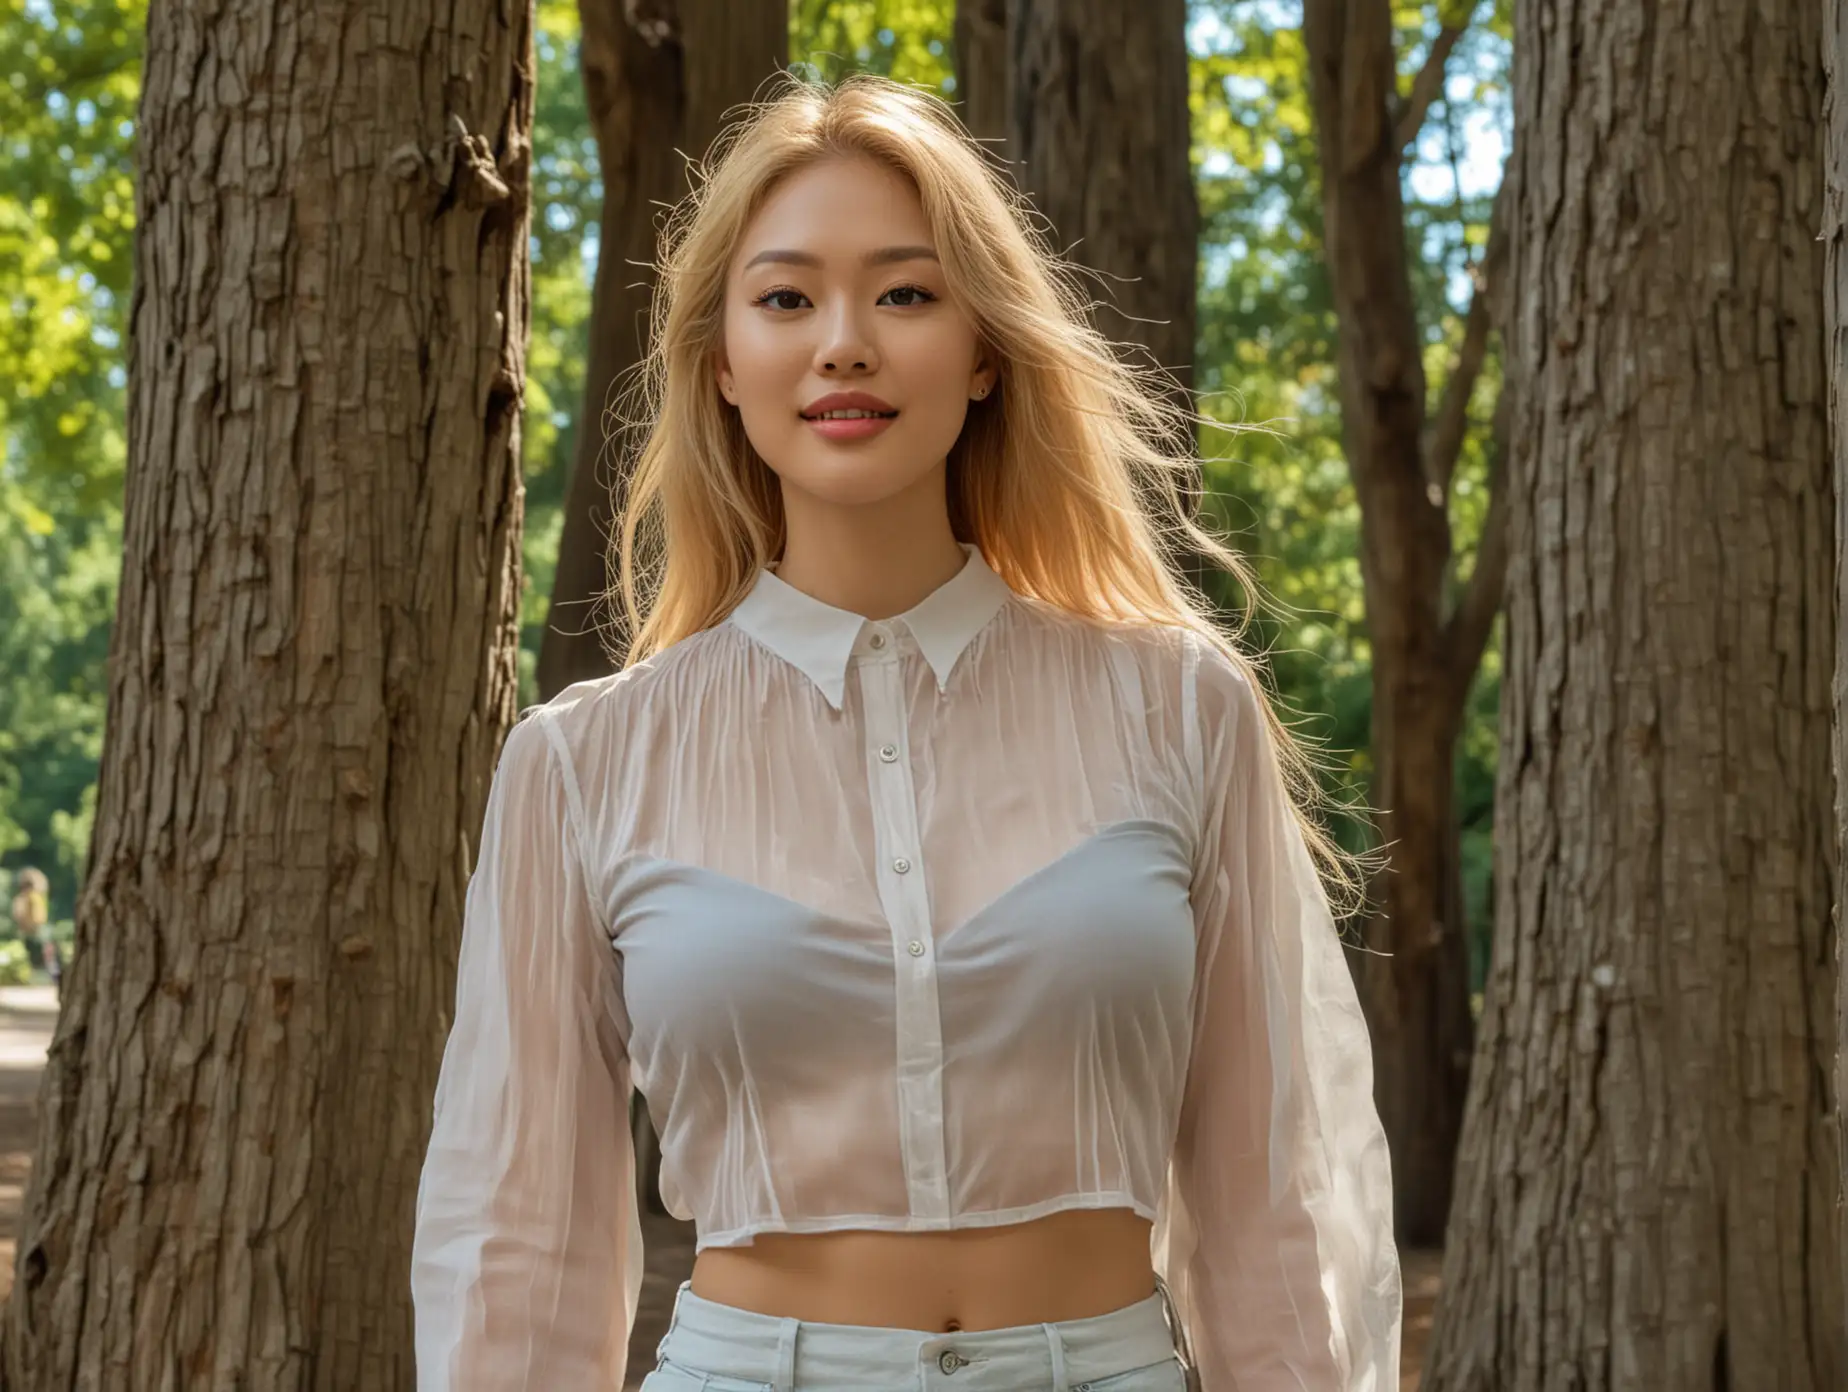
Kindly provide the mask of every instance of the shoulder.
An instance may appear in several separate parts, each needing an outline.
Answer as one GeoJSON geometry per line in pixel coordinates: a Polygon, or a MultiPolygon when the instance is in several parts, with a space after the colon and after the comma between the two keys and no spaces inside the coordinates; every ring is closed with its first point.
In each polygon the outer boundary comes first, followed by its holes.
{"type": "Polygon", "coordinates": [[[1113,621],[1079,615],[1041,601],[1025,600],[1022,605],[1038,623],[1065,631],[1073,640],[1121,660],[1132,661],[1146,677],[1184,693],[1190,705],[1197,691],[1208,690],[1223,701],[1257,701],[1255,666],[1227,636],[1209,635],[1190,625],[1146,621],[1113,621]]]}
{"type": "Polygon", "coordinates": [[[1129,659],[1152,674],[1167,671],[1178,675],[1186,659],[1186,647],[1197,636],[1182,626],[1139,620],[1114,620],[1075,612],[1039,598],[1016,595],[1011,603],[1021,625],[1070,648],[1117,660],[1129,659]]]}
{"type": "Polygon", "coordinates": [[[571,684],[546,701],[529,705],[520,711],[514,729],[531,726],[544,731],[564,752],[588,742],[605,743],[621,740],[651,706],[674,688],[692,669],[698,669],[714,643],[720,641],[718,627],[698,632],[630,667],[571,684]]]}

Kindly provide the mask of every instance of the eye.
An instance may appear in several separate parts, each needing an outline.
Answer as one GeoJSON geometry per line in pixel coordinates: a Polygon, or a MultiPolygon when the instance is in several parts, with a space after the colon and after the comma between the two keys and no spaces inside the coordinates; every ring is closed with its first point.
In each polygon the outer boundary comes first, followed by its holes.
{"type": "Polygon", "coordinates": [[[902,299],[894,302],[894,307],[913,307],[934,301],[937,297],[922,286],[908,284],[895,287],[881,297],[881,304],[895,296],[912,296],[909,300],[902,299]]]}
{"type": "Polygon", "coordinates": [[[796,290],[788,288],[773,288],[764,292],[751,302],[755,305],[781,311],[790,311],[801,308],[800,304],[784,303],[785,299],[806,300],[806,296],[796,290]]]}

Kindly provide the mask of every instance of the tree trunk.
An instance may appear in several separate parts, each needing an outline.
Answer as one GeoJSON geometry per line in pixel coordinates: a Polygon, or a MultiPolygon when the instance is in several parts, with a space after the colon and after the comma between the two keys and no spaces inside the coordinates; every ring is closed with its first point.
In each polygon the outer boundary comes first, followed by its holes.
{"type": "Polygon", "coordinates": [[[1825,419],[1820,0],[1721,0],[1684,10],[1582,7],[1569,25],[1538,4],[1517,9],[1515,279],[1512,554],[1496,815],[1497,928],[1426,1388],[1438,1392],[1568,1388],[1837,1389],[1845,1384],[1837,1135],[1833,1119],[1833,957],[1829,683],[1835,644],[1829,450],[1825,419]]]}
{"type": "Polygon", "coordinates": [[[604,188],[599,255],[591,306],[583,415],[567,500],[552,599],[536,672],[540,695],[545,700],[572,683],[605,675],[616,667],[598,634],[597,623],[612,624],[620,611],[608,602],[615,577],[607,553],[623,496],[622,467],[611,434],[620,393],[644,354],[657,255],[657,219],[691,187],[687,159],[702,160],[728,108],[751,99],[764,81],[788,65],[788,5],[759,0],[580,0],[583,74],[604,188]]]}
{"type": "Polygon", "coordinates": [[[1375,917],[1366,927],[1371,954],[1355,959],[1356,979],[1373,1038],[1377,1099],[1393,1157],[1396,1230],[1405,1246],[1435,1246],[1443,1238],[1472,1050],[1468,933],[1453,795],[1455,749],[1469,692],[1499,606],[1504,535],[1498,488],[1468,587],[1454,602],[1448,495],[1468,423],[1467,405],[1486,352],[1505,239],[1493,232],[1460,356],[1436,411],[1428,411],[1423,334],[1413,305],[1401,188],[1401,162],[1461,29],[1445,29],[1404,110],[1398,100],[1390,7],[1353,0],[1305,0],[1304,31],[1321,162],[1327,268],[1339,325],[1338,362],[1345,448],[1361,511],[1361,567],[1372,656],[1374,781],[1370,793],[1391,865],[1376,886],[1375,917]]]}
{"type": "Polygon", "coordinates": [[[999,159],[1007,159],[1006,141],[1009,119],[1007,16],[1008,0],[956,0],[953,32],[956,90],[962,120],[971,133],[999,159]]]}
{"type": "MultiPolygon", "coordinates": [[[[1822,231],[1826,247],[1826,330],[1828,337],[1829,410],[1835,490],[1837,638],[1833,715],[1836,834],[1836,869],[1834,922],[1837,983],[1835,1085],[1838,1158],[1842,1164],[1839,1193],[1848,1194],[1848,1060],[1848,950],[1842,934],[1848,914],[1848,244],[1848,89],[1848,0],[1827,0],[1823,39],[1825,71],[1826,191],[1822,231]]],[[[1848,1225],[1836,1231],[1844,1262],[1848,1262],[1848,1225]]],[[[1843,1289],[1848,1292],[1848,1266],[1843,1267],[1843,1289]]],[[[1848,1209],[1837,1210],[1848,1224],[1848,1209]]]]}
{"type": "Polygon", "coordinates": [[[1081,265],[1099,273],[1097,324],[1115,342],[1137,346],[1188,389],[1194,348],[1198,211],[1191,173],[1186,0],[1157,0],[1131,7],[1114,0],[1007,0],[1009,151],[1019,163],[1020,183],[1052,226],[1055,243],[1081,265]]]}
{"type": "MultiPolygon", "coordinates": [[[[1186,0],[1154,0],[1132,7],[1115,0],[1006,0],[1008,134],[1006,148],[1017,181],[1050,226],[1054,245],[1090,272],[1096,325],[1137,369],[1163,369],[1162,389],[1180,408],[1192,412],[1191,383],[1196,318],[1198,206],[1192,179],[1186,0]]],[[[1205,581],[1202,557],[1177,553],[1170,561],[1196,587],[1205,581]]],[[[1185,503],[1198,507],[1197,478],[1185,503]]]]}
{"type": "Polygon", "coordinates": [[[140,123],[125,539],[96,823],[64,1005],[40,1095],[41,1126],[4,1330],[5,1383],[12,1388],[379,1388],[411,1385],[410,1219],[448,1017],[463,896],[498,741],[515,715],[521,489],[517,467],[528,309],[528,180],[532,110],[531,5],[483,0],[324,4],[225,0],[206,13],[179,0],[155,0],[149,18],[140,123]]]}

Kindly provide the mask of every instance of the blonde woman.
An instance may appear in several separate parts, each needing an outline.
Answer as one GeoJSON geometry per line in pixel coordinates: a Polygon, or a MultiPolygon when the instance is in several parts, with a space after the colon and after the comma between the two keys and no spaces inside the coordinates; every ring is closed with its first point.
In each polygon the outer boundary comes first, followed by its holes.
{"type": "Polygon", "coordinates": [[[1186,428],[1092,331],[1074,281],[944,105],[889,82],[857,78],[832,89],[791,84],[730,131],[666,235],[633,480],[615,545],[631,639],[627,667],[526,712],[501,754],[467,903],[457,1000],[418,1203],[413,1280],[423,1389],[619,1389],[643,1270],[627,1103],[638,1088],[661,1135],[661,1188],[670,1212],[697,1222],[697,1256],[645,1392],[840,1392],[923,1387],[950,1392],[1396,1388],[1401,1307],[1386,1145],[1372,1100],[1370,1047],[1316,864],[1344,885],[1342,861],[1306,814],[1307,770],[1245,659],[1163,562],[1172,538],[1247,578],[1236,557],[1184,520],[1168,449],[1186,428]]]}

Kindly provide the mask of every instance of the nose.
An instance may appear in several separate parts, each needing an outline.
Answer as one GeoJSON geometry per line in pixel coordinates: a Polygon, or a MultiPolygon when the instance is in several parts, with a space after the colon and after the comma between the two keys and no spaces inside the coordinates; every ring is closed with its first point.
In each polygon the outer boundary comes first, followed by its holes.
{"type": "Polygon", "coordinates": [[[861,321],[852,300],[843,298],[836,309],[826,320],[826,328],[818,347],[816,366],[819,375],[830,376],[846,372],[869,373],[877,370],[879,364],[877,348],[865,326],[861,321]]]}

